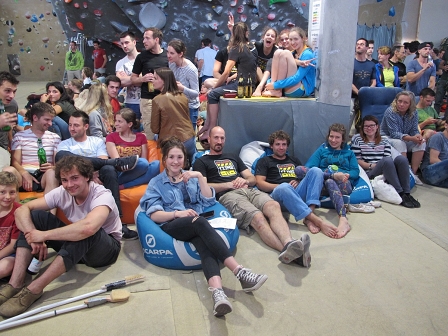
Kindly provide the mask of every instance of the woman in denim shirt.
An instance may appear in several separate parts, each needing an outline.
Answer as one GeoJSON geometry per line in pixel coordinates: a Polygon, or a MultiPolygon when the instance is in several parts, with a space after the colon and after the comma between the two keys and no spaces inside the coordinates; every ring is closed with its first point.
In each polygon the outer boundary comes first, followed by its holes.
{"type": "Polygon", "coordinates": [[[206,178],[198,171],[184,171],[186,150],[182,142],[174,136],[161,142],[162,156],[162,161],[165,167],[163,172],[151,180],[145,193],[140,202],[140,206],[155,223],[161,226],[162,230],[176,239],[192,243],[201,257],[201,262],[214,302],[214,316],[222,316],[232,311],[232,306],[222,288],[219,261],[232,271],[240,281],[244,291],[249,292],[258,289],[267,279],[267,275],[258,275],[241,266],[230,253],[227,246],[205,218],[198,216],[206,207],[214,205],[216,202],[214,189],[208,186],[206,178]]]}

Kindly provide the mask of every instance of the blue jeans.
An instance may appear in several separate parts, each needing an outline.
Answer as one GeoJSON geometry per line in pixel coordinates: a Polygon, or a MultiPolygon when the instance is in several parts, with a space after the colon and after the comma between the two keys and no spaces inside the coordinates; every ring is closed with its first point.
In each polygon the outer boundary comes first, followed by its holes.
{"type": "Polygon", "coordinates": [[[424,179],[426,183],[439,187],[448,188],[448,160],[443,160],[443,161],[429,165],[423,169],[422,174],[424,179]]]}
{"type": "Polygon", "coordinates": [[[194,130],[196,130],[196,123],[198,116],[198,108],[189,108],[190,119],[192,123],[193,129],[194,130]]]}
{"type": "Polygon", "coordinates": [[[138,120],[142,120],[141,119],[140,104],[131,104],[125,103],[125,107],[133,110],[136,116],[137,121],[138,120]]]}
{"type": "Polygon", "coordinates": [[[118,183],[126,189],[134,186],[148,184],[152,178],[160,173],[160,162],[157,160],[155,160],[150,163],[145,158],[139,158],[137,164],[133,170],[118,173],[118,183]]]}
{"type": "Polygon", "coordinates": [[[54,133],[58,134],[61,138],[63,140],[69,139],[71,136],[69,131],[68,124],[61,118],[57,116],[56,115],[52,121],[52,128],[54,132],[54,133]]]}
{"type": "Polygon", "coordinates": [[[278,202],[284,208],[285,208],[295,217],[296,221],[300,220],[308,216],[312,212],[308,205],[313,205],[320,206],[320,196],[323,185],[324,178],[322,170],[316,167],[314,167],[309,169],[305,176],[296,188],[294,188],[288,183],[283,183],[276,187],[271,194],[271,197],[278,202]]]}

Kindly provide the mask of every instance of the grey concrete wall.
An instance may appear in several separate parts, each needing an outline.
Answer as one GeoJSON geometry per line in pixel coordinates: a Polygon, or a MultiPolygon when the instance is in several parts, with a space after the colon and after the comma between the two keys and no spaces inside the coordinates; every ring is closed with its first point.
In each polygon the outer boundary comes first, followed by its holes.
{"type": "Polygon", "coordinates": [[[355,48],[358,6],[358,0],[345,0],[342,7],[339,2],[329,0],[322,0],[320,25],[319,48],[319,56],[317,72],[316,91],[316,96],[319,102],[327,104],[343,106],[350,106],[351,86],[353,75],[353,60],[355,48]]]}
{"type": "Polygon", "coordinates": [[[53,15],[53,8],[52,4],[46,1],[34,0],[21,0],[17,1],[7,0],[2,0],[0,3],[0,70],[5,71],[9,70],[7,58],[7,54],[17,54],[20,61],[21,75],[16,77],[20,80],[34,81],[37,80],[61,80],[64,72],[64,60],[65,54],[68,49],[64,44],[66,37],[60,25],[58,18],[53,15]],[[8,38],[13,42],[8,45],[8,38]]]}

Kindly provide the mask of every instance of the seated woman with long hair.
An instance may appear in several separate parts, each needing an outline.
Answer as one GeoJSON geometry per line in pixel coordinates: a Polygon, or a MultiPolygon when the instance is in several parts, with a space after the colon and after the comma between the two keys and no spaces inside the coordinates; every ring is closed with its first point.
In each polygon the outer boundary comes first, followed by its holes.
{"type": "Polygon", "coordinates": [[[151,129],[154,134],[158,134],[158,142],[159,146],[163,140],[171,136],[175,136],[183,142],[186,148],[188,157],[191,164],[196,151],[197,153],[194,130],[190,118],[188,99],[179,89],[174,74],[170,68],[160,68],[155,70],[153,84],[155,89],[162,92],[154,98],[152,102],[151,129]]]}
{"type": "Polygon", "coordinates": [[[147,140],[145,135],[141,133],[135,133],[132,131],[140,129],[140,124],[136,119],[135,113],[129,108],[122,108],[115,116],[115,125],[116,131],[107,135],[106,140],[106,146],[108,154],[110,158],[117,158],[138,155],[139,157],[137,164],[134,169],[127,171],[118,173],[118,182],[121,189],[129,188],[134,186],[146,184],[155,176],[160,172],[160,165],[158,160],[148,162],[148,155],[147,140]]]}
{"type": "MultiPolygon", "coordinates": [[[[407,157],[407,152],[412,152],[411,165],[412,172],[416,174],[422,160],[426,146],[425,141],[418,128],[418,113],[416,109],[415,96],[411,91],[401,91],[396,96],[392,103],[385,111],[380,127],[380,135],[386,136],[391,145],[401,153],[405,157],[407,157]]],[[[417,185],[423,183],[414,175],[417,185]]]]}
{"type": "Polygon", "coordinates": [[[398,155],[394,160],[391,155],[391,145],[385,137],[382,138],[379,131],[379,120],[374,116],[368,115],[363,118],[361,125],[360,133],[355,135],[352,139],[351,148],[355,155],[359,164],[366,172],[369,178],[372,179],[379,175],[383,175],[387,183],[391,184],[403,199],[401,205],[408,208],[420,207],[420,203],[410,195],[410,173],[407,158],[402,155],[398,155]]]}
{"type": "Polygon", "coordinates": [[[46,93],[42,94],[39,101],[48,103],[52,105],[56,113],[56,116],[53,120],[53,125],[52,127],[55,133],[56,133],[60,136],[62,140],[70,139],[70,133],[68,129],[68,125],[69,119],[71,115],[76,109],[74,103],[72,99],[67,93],[62,83],[57,81],[53,82],[48,82],[46,85],[46,93]]]}
{"type": "MultiPolygon", "coordinates": [[[[352,186],[359,177],[359,169],[357,159],[346,143],[346,130],[343,124],[334,123],[330,127],[327,137],[327,141],[323,144],[314,152],[305,165],[307,167],[318,167],[324,171],[324,192],[329,194],[331,200],[339,216],[339,223],[336,231],[326,235],[334,238],[343,238],[351,229],[346,216],[346,210],[343,199],[343,195],[350,195],[352,191],[352,186]]],[[[318,229],[312,223],[304,222],[312,233],[318,229]]]]}
{"type": "Polygon", "coordinates": [[[239,75],[240,73],[245,78],[251,77],[253,83],[256,83],[256,73],[257,69],[256,58],[256,50],[254,46],[249,44],[249,28],[246,23],[239,22],[233,26],[232,32],[232,36],[229,42],[228,57],[224,71],[214,85],[213,89],[208,94],[207,117],[203,127],[198,134],[200,142],[206,142],[208,138],[210,130],[217,125],[220,98],[224,95],[225,90],[237,90],[238,85],[237,80],[227,81],[231,73],[233,67],[237,66],[239,75]]]}
{"type": "Polygon", "coordinates": [[[89,127],[90,135],[102,138],[104,141],[108,134],[112,132],[113,120],[113,113],[112,109],[105,86],[95,80],[89,89],[86,99],[77,107],[81,110],[86,112],[89,116],[89,127]]]}
{"type": "Polygon", "coordinates": [[[311,95],[314,91],[315,83],[315,63],[313,51],[306,45],[305,41],[307,36],[305,31],[298,27],[293,27],[289,33],[290,45],[293,51],[285,50],[277,50],[274,55],[272,62],[271,77],[271,81],[265,87],[265,91],[261,94],[264,96],[281,97],[283,88],[286,97],[296,98],[307,97],[311,95]]]}
{"type": "Polygon", "coordinates": [[[267,280],[267,276],[253,273],[239,264],[228,250],[227,246],[219,235],[205,218],[198,216],[205,208],[214,205],[216,202],[214,189],[208,186],[206,178],[200,172],[183,170],[186,162],[186,150],[181,140],[171,137],[161,142],[162,152],[162,160],[165,170],[151,180],[145,193],[140,202],[140,206],[153,221],[160,226],[163,231],[174,238],[193,244],[201,259],[202,266],[214,303],[214,316],[222,316],[232,311],[232,306],[222,288],[222,282],[219,261],[234,273],[239,280],[245,292],[255,291],[267,280]]]}

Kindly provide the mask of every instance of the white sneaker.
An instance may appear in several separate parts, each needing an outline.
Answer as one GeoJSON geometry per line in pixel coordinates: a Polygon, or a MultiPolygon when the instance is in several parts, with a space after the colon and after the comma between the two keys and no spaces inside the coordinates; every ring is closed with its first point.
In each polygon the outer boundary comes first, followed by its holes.
{"type": "Polygon", "coordinates": [[[425,184],[420,180],[418,176],[414,174],[414,179],[416,184],[421,186],[425,184]]]}
{"type": "Polygon", "coordinates": [[[372,206],[364,204],[360,203],[362,204],[350,204],[348,205],[348,209],[350,212],[357,213],[371,213],[375,212],[375,208],[372,206]]]}
{"type": "Polygon", "coordinates": [[[381,202],[379,201],[371,200],[373,201],[369,201],[368,203],[363,203],[361,204],[365,204],[370,206],[374,206],[372,207],[377,208],[381,207],[381,202]]]}

